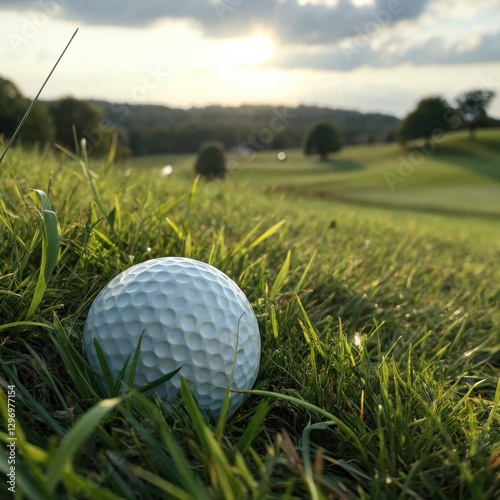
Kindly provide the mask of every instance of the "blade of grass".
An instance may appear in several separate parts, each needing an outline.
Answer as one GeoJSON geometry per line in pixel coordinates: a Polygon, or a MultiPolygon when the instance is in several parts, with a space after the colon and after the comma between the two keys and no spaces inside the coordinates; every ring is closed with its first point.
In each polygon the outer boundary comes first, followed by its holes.
{"type": "Polygon", "coordinates": [[[252,242],[248,248],[249,249],[251,249],[257,246],[280,230],[281,227],[285,224],[286,220],[282,220],[273,226],[252,242]]]}
{"type": "Polygon", "coordinates": [[[349,426],[329,412],[313,404],[295,397],[268,391],[252,390],[232,390],[235,392],[258,396],[284,400],[301,407],[309,409],[313,412],[323,416],[337,425],[340,430],[348,437],[356,447],[364,463],[368,467],[370,467],[370,463],[364,447],[356,434],[349,426]]]}
{"type": "Polygon", "coordinates": [[[143,393],[150,391],[155,388],[173,378],[182,368],[183,367],[179,367],[179,368],[149,383],[141,385],[137,390],[138,392],[143,393]]]}
{"type": "MultiPolygon", "coordinates": [[[[157,419],[157,427],[160,439],[172,458],[179,474],[182,479],[182,483],[190,494],[195,498],[201,498],[204,496],[204,492],[200,485],[200,481],[194,473],[185,452],[180,446],[171,429],[163,419],[157,419]]],[[[147,400],[144,404],[154,407],[154,405],[147,400]]]]}
{"type": "Polygon", "coordinates": [[[60,243],[61,239],[60,230],[56,214],[52,209],[50,202],[46,194],[40,190],[33,190],[38,196],[41,206],[41,210],[40,214],[43,220],[42,233],[42,256],[39,274],[37,282],[29,310],[26,315],[25,320],[31,319],[43,298],[48,283],[58,261],[60,243]]]}
{"type": "Polygon", "coordinates": [[[238,441],[236,447],[239,452],[243,455],[247,452],[255,438],[257,437],[258,432],[266,417],[271,408],[271,406],[267,400],[262,400],[258,407],[250,421],[249,421],[243,434],[238,441]]]}
{"type": "Polygon", "coordinates": [[[224,454],[221,446],[216,440],[213,434],[207,425],[197,404],[185,379],[181,379],[181,391],[182,399],[191,419],[195,431],[201,442],[204,447],[210,461],[213,461],[213,467],[210,467],[212,481],[220,487],[225,498],[229,499],[233,499],[244,493],[241,489],[227,460],[224,454]]]}
{"type": "Polygon", "coordinates": [[[105,382],[108,389],[110,395],[114,394],[114,387],[115,385],[113,381],[113,377],[104,353],[100,345],[98,340],[94,338],[93,341],[94,346],[98,360],[103,376],[105,382]]]}
{"type": "Polygon", "coordinates": [[[193,500],[193,497],[180,488],[171,484],[157,475],[141,467],[131,463],[125,463],[129,471],[136,476],[148,482],[153,485],[161,491],[167,494],[169,498],[180,500],[193,500]]]}
{"type": "Polygon", "coordinates": [[[51,326],[43,323],[27,321],[21,321],[17,322],[7,324],[1,325],[0,326],[0,332],[2,331],[6,331],[11,330],[15,328],[22,327],[39,327],[44,328],[50,330],[51,326]]]}
{"type": "Polygon", "coordinates": [[[269,296],[270,300],[274,300],[278,295],[282,288],[286,279],[290,268],[291,256],[291,251],[289,250],[286,257],[284,262],[276,278],[276,279],[271,288],[269,296]]]}
{"type": "Polygon", "coordinates": [[[47,481],[50,491],[54,492],[55,489],[62,476],[63,470],[67,463],[70,462],[75,453],[81,448],[83,444],[101,422],[117,405],[121,403],[121,398],[114,398],[101,401],[85,413],[64,437],[57,452],[53,457],[47,473],[47,481]]]}
{"type": "Polygon", "coordinates": [[[493,405],[489,416],[487,421],[485,425],[485,430],[489,431],[491,427],[491,425],[495,417],[498,416],[498,410],[500,403],[500,379],[499,377],[497,384],[493,405]]]}
{"type": "Polygon", "coordinates": [[[58,65],[64,55],[78,32],[78,28],[77,28],[51,70],[39,90],[37,94],[31,103],[21,121],[2,154],[0,156],[0,164],[1,164],[8,151],[16,139],[24,125],[42,92],[47,84],[58,65]]]}

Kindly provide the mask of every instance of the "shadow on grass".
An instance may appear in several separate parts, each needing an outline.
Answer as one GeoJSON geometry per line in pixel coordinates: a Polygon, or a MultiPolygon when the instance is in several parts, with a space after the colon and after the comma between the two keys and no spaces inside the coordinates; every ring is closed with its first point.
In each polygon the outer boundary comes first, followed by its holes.
{"type": "Polygon", "coordinates": [[[330,191],[304,188],[299,186],[276,186],[265,191],[269,193],[284,193],[301,197],[313,198],[336,201],[343,203],[394,210],[400,210],[427,213],[438,215],[447,215],[465,217],[470,217],[500,220],[500,213],[495,211],[459,209],[450,207],[430,206],[406,203],[402,204],[389,201],[372,200],[358,197],[336,191],[330,191]]]}
{"type": "Polygon", "coordinates": [[[356,161],[341,159],[328,159],[328,160],[317,163],[326,167],[327,167],[334,172],[343,172],[361,170],[365,168],[364,165],[356,161]]]}
{"type": "Polygon", "coordinates": [[[434,157],[438,160],[449,165],[470,171],[479,175],[492,179],[496,181],[500,181],[500,141],[488,138],[482,138],[479,136],[472,140],[465,138],[459,141],[455,139],[453,141],[435,144],[433,149],[430,145],[425,146],[423,141],[419,141],[412,146],[406,149],[406,154],[423,152],[430,157],[434,157]]]}
{"type": "Polygon", "coordinates": [[[493,161],[478,157],[474,158],[460,157],[449,157],[442,160],[449,164],[472,172],[495,181],[500,182],[500,161],[494,162],[493,161]]]}

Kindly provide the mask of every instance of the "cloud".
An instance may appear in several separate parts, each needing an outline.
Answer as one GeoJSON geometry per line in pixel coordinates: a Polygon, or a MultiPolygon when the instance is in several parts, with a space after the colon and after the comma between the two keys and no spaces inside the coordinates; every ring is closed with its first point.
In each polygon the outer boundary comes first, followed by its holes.
{"type": "Polygon", "coordinates": [[[128,0],[0,0],[0,12],[5,9],[18,11],[49,9],[58,17],[89,25],[105,25],[146,28],[164,19],[190,20],[206,37],[216,39],[241,37],[257,31],[267,32],[277,39],[280,48],[273,59],[267,62],[267,67],[347,71],[360,67],[391,67],[406,64],[418,66],[485,63],[500,61],[500,34],[485,25],[484,21],[497,19],[489,9],[499,0],[475,0],[474,5],[484,9],[473,14],[469,0],[401,0],[371,0],[365,3],[358,0],[193,0],[142,0],[135,2],[128,0]],[[452,5],[466,10],[470,21],[476,24],[474,37],[462,21],[450,19],[449,13],[452,5]],[[461,26],[458,36],[454,26],[461,26]],[[483,28],[477,28],[478,22],[483,28]]]}
{"type": "Polygon", "coordinates": [[[319,48],[303,47],[290,47],[282,51],[266,64],[267,66],[287,69],[298,68],[325,70],[347,71],[363,66],[376,68],[397,66],[408,64],[416,66],[474,64],[500,62],[500,31],[493,34],[487,34],[480,36],[476,43],[466,47],[460,42],[450,43],[443,37],[432,37],[427,40],[408,45],[403,49],[398,48],[398,42],[401,37],[396,37],[384,44],[376,50],[371,46],[368,39],[352,39],[333,46],[328,46],[319,48]]]}
{"type": "Polygon", "coordinates": [[[92,25],[105,25],[147,27],[162,19],[180,19],[191,20],[200,27],[205,36],[217,38],[236,37],[251,33],[257,29],[270,32],[284,43],[313,45],[336,42],[354,36],[356,27],[362,29],[367,23],[374,22],[378,15],[387,20],[387,25],[391,26],[405,20],[418,18],[430,4],[430,0],[375,0],[369,5],[360,5],[352,0],[338,0],[335,4],[325,3],[300,3],[296,0],[143,0],[136,2],[125,0],[87,0],[83,2],[72,0],[0,0],[0,7],[17,10],[26,9],[39,9],[41,5],[59,5],[61,14],[65,18],[92,25]]]}
{"type": "Polygon", "coordinates": [[[465,48],[460,43],[448,44],[442,37],[434,37],[425,43],[412,47],[404,54],[400,55],[399,60],[405,62],[409,62],[415,65],[442,64],[470,64],[500,62],[500,53],[498,49],[500,46],[500,31],[494,34],[484,34],[475,45],[465,48]]]}

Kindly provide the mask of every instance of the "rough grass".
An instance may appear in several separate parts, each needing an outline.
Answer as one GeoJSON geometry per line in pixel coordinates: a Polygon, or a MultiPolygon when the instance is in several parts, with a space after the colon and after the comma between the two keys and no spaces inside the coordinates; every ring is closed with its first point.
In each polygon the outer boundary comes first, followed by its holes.
{"type": "MultiPolygon", "coordinates": [[[[347,205],[267,193],[257,186],[233,178],[226,184],[193,184],[186,174],[161,180],[158,169],[144,168],[127,172],[124,166],[86,165],[66,156],[12,151],[0,172],[0,351],[2,388],[16,385],[17,492],[28,498],[256,498],[260,497],[365,498],[496,498],[500,492],[500,384],[499,240],[497,222],[355,209],[347,205]],[[263,343],[262,362],[255,390],[232,420],[206,425],[185,386],[180,410],[168,416],[161,402],[132,391],[112,400],[83,358],[81,336],[86,313],[97,292],[117,273],[140,260],[169,255],[182,255],[212,263],[233,278],[247,294],[258,316],[263,343]],[[52,251],[38,199],[31,196],[30,189],[40,189],[47,194],[60,226],[61,240],[57,264],[34,311],[33,306],[43,254],[52,251]]],[[[0,468],[7,473],[7,450],[0,447],[0,468]]],[[[7,407],[3,395],[0,402],[4,419],[7,407]]],[[[2,429],[1,441],[9,439],[2,429]]]]}

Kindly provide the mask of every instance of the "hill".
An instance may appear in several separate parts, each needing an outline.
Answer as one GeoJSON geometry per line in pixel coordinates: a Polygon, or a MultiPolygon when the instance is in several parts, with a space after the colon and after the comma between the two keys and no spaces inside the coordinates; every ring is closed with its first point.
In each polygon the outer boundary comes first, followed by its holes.
{"type": "Polygon", "coordinates": [[[164,106],[119,104],[100,101],[94,101],[104,112],[107,118],[126,132],[130,138],[130,145],[134,154],[158,154],[170,152],[189,152],[196,151],[203,140],[218,140],[228,148],[234,148],[251,136],[255,136],[267,129],[262,149],[278,149],[286,147],[300,147],[305,132],[316,121],[332,121],[341,129],[345,143],[350,144],[386,141],[400,122],[397,118],[389,115],[337,109],[303,106],[292,108],[280,106],[252,106],[248,105],[237,107],[211,106],[186,110],[164,106]],[[272,136],[267,142],[268,132],[272,132],[272,136]]]}
{"type": "MultiPolygon", "coordinates": [[[[478,215],[496,218],[500,216],[500,129],[486,129],[479,131],[477,140],[471,141],[465,131],[448,134],[439,144],[433,144],[432,151],[416,148],[410,151],[402,149],[396,144],[347,147],[334,156],[326,163],[313,158],[306,158],[299,150],[287,150],[287,161],[279,162],[275,152],[265,152],[248,157],[236,155],[230,156],[232,169],[227,190],[242,189],[246,183],[274,192],[364,205],[441,213],[468,215],[478,215]]],[[[177,174],[191,179],[194,158],[187,156],[167,156],[132,160],[129,165],[144,168],[172,164],[177,174]]]]}

